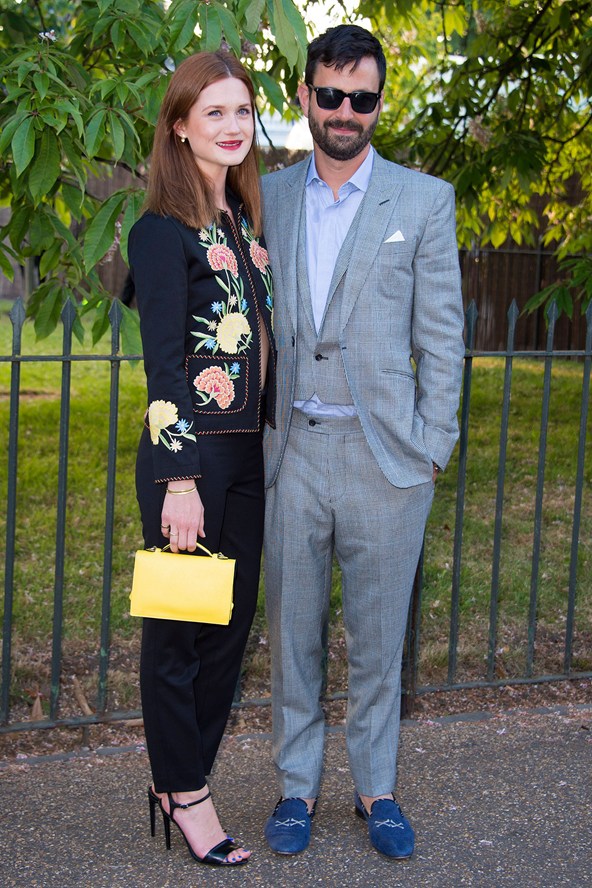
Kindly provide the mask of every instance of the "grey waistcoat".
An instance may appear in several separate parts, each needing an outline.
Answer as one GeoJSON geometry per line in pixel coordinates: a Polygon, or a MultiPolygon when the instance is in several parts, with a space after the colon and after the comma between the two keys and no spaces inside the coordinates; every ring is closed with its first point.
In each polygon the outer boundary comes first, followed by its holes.
{"type": "Polygon", "coordinates": [[[327,308],[319,335],[315,332],[312,320],[312,313],[304,310],[300,298],[298,309],[297,360],[295,400],[309,400],[315,392],[320,400],[327,404],[352,404],[352,398],[346,377],[338,341],[339,327],[340,288],[339,287],[327,308]]]}

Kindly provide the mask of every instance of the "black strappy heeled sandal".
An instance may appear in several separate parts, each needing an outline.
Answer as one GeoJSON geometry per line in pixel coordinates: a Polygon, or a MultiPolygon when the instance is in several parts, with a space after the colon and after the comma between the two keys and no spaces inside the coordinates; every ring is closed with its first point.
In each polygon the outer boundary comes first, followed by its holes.
{"type": "Polygon", "coordinates": [[[228,855],[242,848],[234,840],[228,837],[214,847],[203,857],[198,856],[192,847],[179,824],[174,818],[174,810],[179,809],[184,810],[199,804],[211,797],[210,792],[198,800],[184,804],[175,802],[171,793],[167,793],[169,805],[169,813],[164,809],[160,797],[149,786],[148,793],[150,816],[151,836],[155,836],[155,813],[157,804],[162,813],[165,836],[166,848],[171,849],[170,826],[171,821],[176,825],[185,841],[192,858],[198,862],[211,865],[222,866],[235,866],[245,864],[249,858],[232,861],[227,860],[228,855]]]}

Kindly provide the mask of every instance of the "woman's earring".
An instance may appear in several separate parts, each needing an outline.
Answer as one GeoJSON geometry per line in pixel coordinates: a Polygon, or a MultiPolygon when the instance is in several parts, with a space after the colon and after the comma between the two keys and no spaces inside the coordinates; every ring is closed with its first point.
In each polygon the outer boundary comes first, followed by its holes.
{"type": "Polygon", "coordinates": [[[186,142],[186,136],[180,136],[181,142],[184,143],[186,142]]]}

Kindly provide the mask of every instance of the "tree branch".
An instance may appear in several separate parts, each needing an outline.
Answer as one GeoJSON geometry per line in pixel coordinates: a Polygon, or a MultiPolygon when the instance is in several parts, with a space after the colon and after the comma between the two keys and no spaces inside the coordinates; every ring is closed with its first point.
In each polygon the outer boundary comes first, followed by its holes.
{"type": "Polygon", "coordinates": [[[46,33],[47,27],[44,18],[42,9],[39,0],[34,0],[34,4],[40,19],[41,27],[41,31],[46,33]]]}

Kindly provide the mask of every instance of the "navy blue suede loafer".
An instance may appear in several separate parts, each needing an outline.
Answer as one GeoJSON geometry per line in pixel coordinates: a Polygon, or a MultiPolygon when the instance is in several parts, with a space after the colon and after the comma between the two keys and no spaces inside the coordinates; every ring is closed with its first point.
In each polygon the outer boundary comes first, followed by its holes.
{"type": "Polygon", "coordinates": [[[278,854],[297,854],[306,849],[310,841],[311,821],[314,814],[314,810],[309,814],[306,802],[300,798],[292,798],[284,799],[280,798],[271,817],[267,821],[264,832],[267,841],[271,849],[278,854]]]}
{"type": "Polygon", "coordinates": [[[395,799],[378,799],[372,805],[369,814],[363,805],[358,793],[355,793],[355,813],[367,822],[370,841],[376,850],[389,857],[396,859],[405,859],[412,855],[414,848],[414,832],[408,820],[404,815],[395,799]]]}

